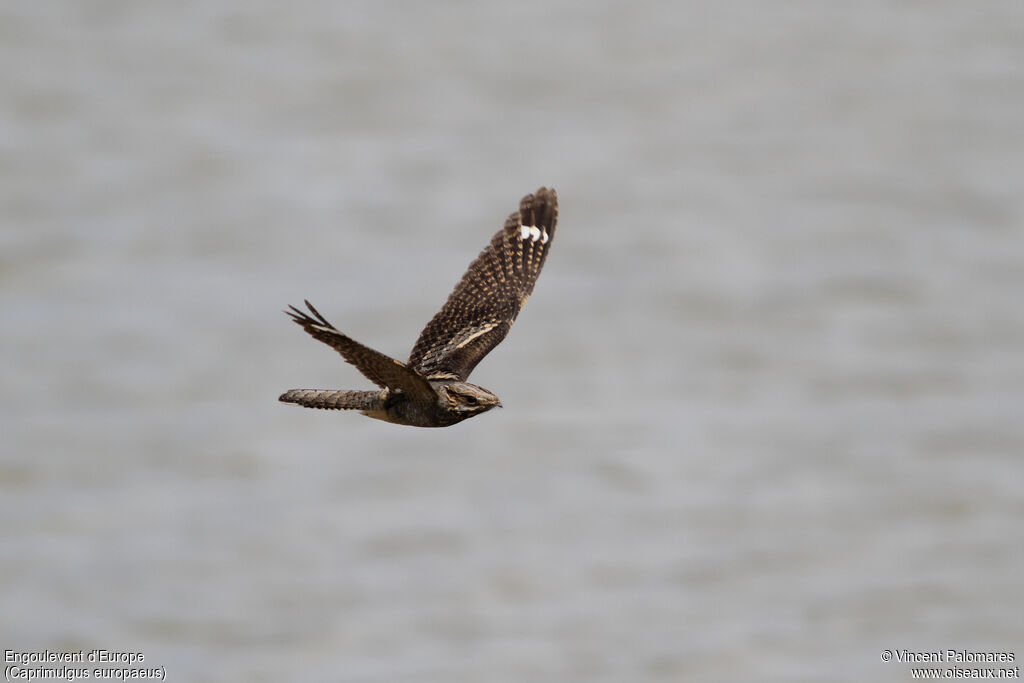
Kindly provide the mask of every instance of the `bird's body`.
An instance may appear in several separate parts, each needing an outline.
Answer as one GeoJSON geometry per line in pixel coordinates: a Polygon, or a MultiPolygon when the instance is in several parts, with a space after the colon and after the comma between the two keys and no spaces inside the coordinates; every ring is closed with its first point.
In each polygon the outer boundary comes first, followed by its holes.
{"type": "Polygon", "coordinates": [[[504,338],[529,296],[544,263],[556,228],[558,215],[557,196],[553,189],[542,188],[521,200],[519,211],[509,216],[504,226],[472,263],[440,311],[427,324],[413,348],[408,363],[403,363],[352,340],[335,328],[306,300],[309,314],[294,307],[287,313],[310,335],[337,350],[348,361],[381,389],[375,391],[296,389],[284,393],[279,400],[311,408],[357,410],[373,418],[413,426],[443,428],[501,405],[497,395],[465,381],[480,360],[504,338]]]}
{"type": "Polygon", "coordinates": [[[497,397],[486,390],[468,383],[441,379],[428,382],[435,400],[414,398],[402,391],[392,391],[388,386],[376,391],[299,389],[290,390],[280,397],[281,402],[298,404],[305,407],[325,409],[358,410],[369,417],[399,424],[422,427],[440,427],[449,426],[493,407],[501,405],[497,397]],[[475,394],[473,402],[463,405],[471,394],[475,394]]]}

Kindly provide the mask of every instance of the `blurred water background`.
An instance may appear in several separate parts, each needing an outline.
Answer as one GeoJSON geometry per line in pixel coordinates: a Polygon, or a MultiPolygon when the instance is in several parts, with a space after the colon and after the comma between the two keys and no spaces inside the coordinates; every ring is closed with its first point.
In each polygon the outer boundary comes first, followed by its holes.
{"type": "Polygon", "coordinates": [[[910,665],[880,661],[882,649],[1024,651],[1024,191],[1024,4],[1016,2],[436,2],[103,2],[9,2],[0,7],[0,516],[0,648],[140,651],[174,681],[906,681],[910,665]],[[280,311],[309,297],[334,324],[364,343],[400,358],[523,193],[553,185],[562,199],[559,235],[533,297],[507,339],[471,378],[500,395],[506,408],[445,430],[420,430],[278,404],[276,395],[291,387],[368,388],[369,384],[332,352],[304,335],[280,311]]]}

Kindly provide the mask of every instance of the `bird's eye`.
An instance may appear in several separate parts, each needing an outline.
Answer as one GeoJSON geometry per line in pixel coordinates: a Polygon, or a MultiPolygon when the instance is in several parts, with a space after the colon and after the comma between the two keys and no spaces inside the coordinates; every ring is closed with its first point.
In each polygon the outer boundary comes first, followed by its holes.
{"type": "Polygon", "coordinates": [[[473,405],[477,404],[477,400],[476,397],[472,396],[465,396],[464,398],[465,402],[469,405],[473,405]]]}

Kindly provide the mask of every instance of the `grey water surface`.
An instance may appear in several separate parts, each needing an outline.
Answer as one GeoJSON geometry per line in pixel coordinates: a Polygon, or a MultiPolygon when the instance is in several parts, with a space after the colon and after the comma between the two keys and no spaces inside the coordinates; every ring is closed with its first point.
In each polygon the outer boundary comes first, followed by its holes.
{"type": "Polygon", "coordinates": [[[0,649],[139,651],[173,681],[908,681],[910,664],[881,661],[883,650],[1024,652],[1024,3],[1014,2],[435,2],[9,2],[0,7],[0,581],[0,649]],[[289,387],[365,388],[369,383],[280,312],[306,297],[353,338],[400,358],[523,193],[554,185],[562,201],[559,233],[534,295],[507,339],[471,377],[501,396],[505,408],[445,430],[419,430],[277,403],[289,387]]]}

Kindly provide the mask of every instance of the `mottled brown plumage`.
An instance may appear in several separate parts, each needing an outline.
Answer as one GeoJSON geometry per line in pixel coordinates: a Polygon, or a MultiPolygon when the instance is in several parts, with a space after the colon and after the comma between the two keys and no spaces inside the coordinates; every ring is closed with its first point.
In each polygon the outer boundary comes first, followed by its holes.
{"type": "Polygon", "coordinates": [[[443,306],[422,331],[412,351],[407,365],[354,341],[332,326],[307,300],[308,313],[293,307],[286,313],[309,334],[332,347],[379,387],[380,391],[292,390],[280,396],[281,401],[314,408],[359,410],[372,417],[396,423],[428,427],[448,426],[501,405],[495,394],[465,381],[481,359],[503,340],[534,287],[547,256],[556,229],[558,213],[557,196],[553,189],[543,188],[521,199],[519,211],[510,215],[499,232],[472,263],[443,306]]]}

